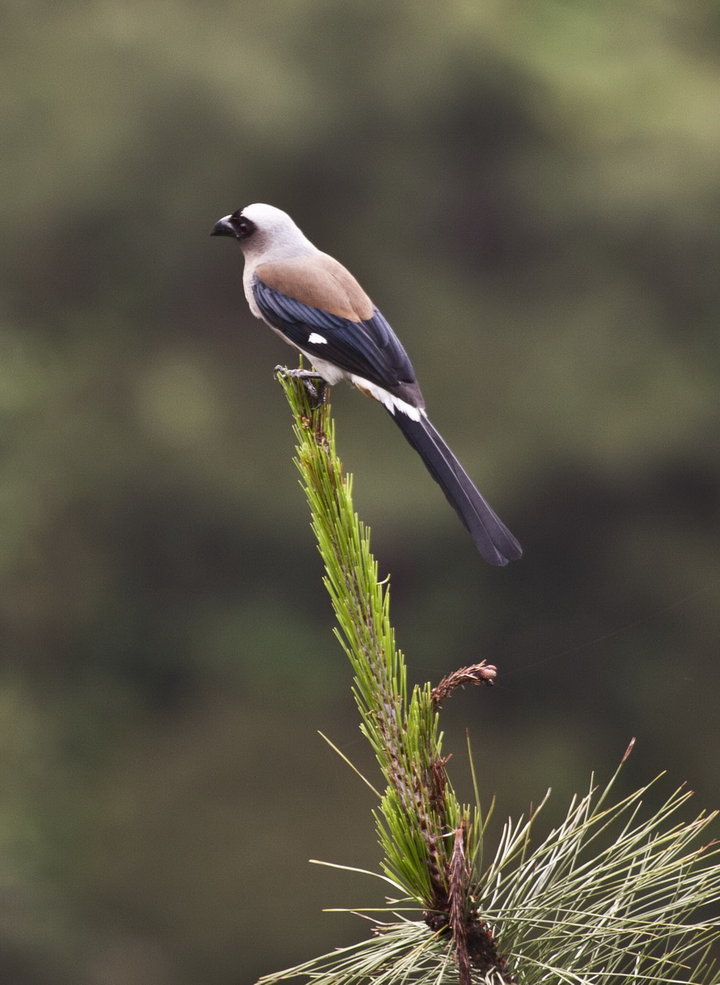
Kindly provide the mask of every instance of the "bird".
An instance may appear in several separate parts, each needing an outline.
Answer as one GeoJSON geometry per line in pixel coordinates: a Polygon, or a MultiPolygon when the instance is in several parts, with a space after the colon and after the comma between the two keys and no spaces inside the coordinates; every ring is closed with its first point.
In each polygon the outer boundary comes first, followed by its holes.
{"type": "Polygon", "coordinates": [[[244,255],[243,287],[251,313],[307,358],[318,375],[331,387],[344,379],[380,403],[388,412],[421,459],[470,534],[484,560],[499,567],[523,556],[520,544],[488,504],[430,420],[413,366],[398,336],[352,274],[339,261],[315,247],[287,213],[272,205],[255,203],[218,219],[210,235],[236,238],[244,255]]]}

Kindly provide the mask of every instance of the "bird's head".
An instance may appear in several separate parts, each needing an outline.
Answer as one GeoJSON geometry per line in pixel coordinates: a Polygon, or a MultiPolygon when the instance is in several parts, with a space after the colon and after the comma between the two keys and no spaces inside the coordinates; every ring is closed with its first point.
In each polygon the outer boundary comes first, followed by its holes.
{"type": "Polygon", "coordinates": [[[234,212],[218,220],[213,227],[211,235],[230,236],[238,240],[246,256],[265,260],[278,259],[316,250],[287,213],[271,205],[256,203],[234,212]]]}

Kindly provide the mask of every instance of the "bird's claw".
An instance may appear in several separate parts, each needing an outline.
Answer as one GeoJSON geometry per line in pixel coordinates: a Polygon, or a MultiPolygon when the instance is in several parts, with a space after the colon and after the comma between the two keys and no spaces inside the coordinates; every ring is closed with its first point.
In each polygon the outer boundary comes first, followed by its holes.
{"type": "Polygon", "coordinates": [[[274,370],[275,376],[281,376],[290,377],[301,381],[311,401],[312,409],[316,409],[326,402],[327,396],[327,384],[323,377],[315,371],[300,368],[290,369],[279,364],[274,370]]]}

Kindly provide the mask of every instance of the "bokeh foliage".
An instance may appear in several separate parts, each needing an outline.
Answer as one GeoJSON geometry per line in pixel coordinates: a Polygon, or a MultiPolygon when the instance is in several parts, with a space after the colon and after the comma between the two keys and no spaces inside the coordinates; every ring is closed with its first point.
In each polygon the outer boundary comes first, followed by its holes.
{"type": "Polygon", "coordinates": [[[366,834],[370,801],[312,735],[320,727],[341,745],[357,742],[357,728],[293,468],[288,420],[271,375],[275,363],[293,356],[245,312],[234,244],[207,239],[215,218],[253,200],[287,207],[316,242],[358,273],[410,349],[434,420],[526,548],[526,559],[500,573],[483,567],[454,515],[380,410],[348,391],[334,397],[341,454],[356,475],[355,501],[372,526],[381,567],[392,572],[398,638],[420,680],[487,656],[501,668],[501,683],[481,706],[468,694],[454,712],[476,732],[504,811],[522,809],[549,786],[569,791],[637,734],[640,781],[666,767],[713,803],[718,793],[717,723],[720,564],[718,418],[720,18],[715,4],[674,0],[508,3],[305,0],[226,3],[7,0],[0,14],[2,154],[0,590],[0,791],[0,977],[24,985],[90,982],[220,985],[298,960],[328,945],[328,920],[317,913],[339,885],[306,868],[307,856],[375,858],[366,834]]]}

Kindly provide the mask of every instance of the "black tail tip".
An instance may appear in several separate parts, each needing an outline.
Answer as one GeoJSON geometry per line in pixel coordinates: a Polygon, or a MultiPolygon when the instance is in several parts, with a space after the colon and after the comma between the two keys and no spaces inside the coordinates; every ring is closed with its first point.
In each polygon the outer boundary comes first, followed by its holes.
{"type": "Polygon", "coordinates": [[[488,540],[487,531],[483,530],[483,536],[479,537],[474,533],[473,538],[480,553],[487,562],[494,566],[503,567],[515,560],[519,560],[523,555],[523,550],[520,544],[505,527],[502,536],[495,535],[492,540],[488,540]]]}

